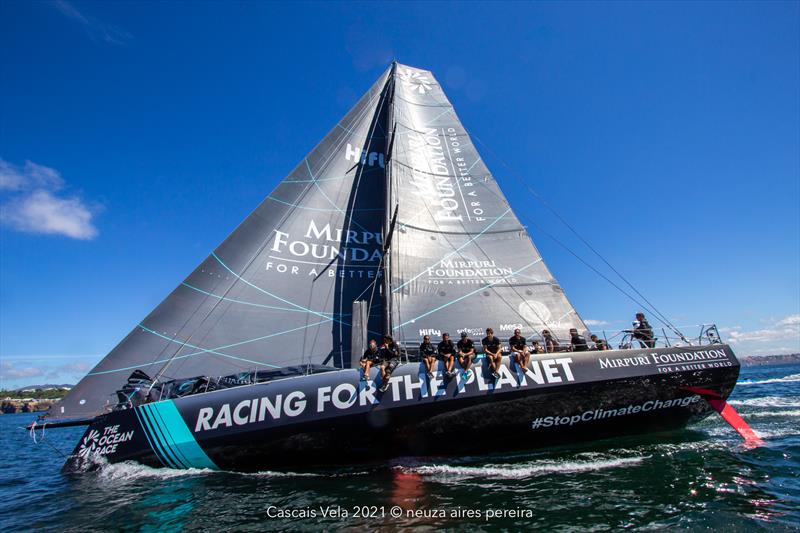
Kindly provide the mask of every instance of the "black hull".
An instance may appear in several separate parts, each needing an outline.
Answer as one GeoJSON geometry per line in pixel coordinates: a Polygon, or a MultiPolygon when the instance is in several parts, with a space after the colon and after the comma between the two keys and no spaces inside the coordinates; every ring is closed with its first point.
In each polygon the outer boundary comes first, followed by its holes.
{"type": "Polygon", "coordinates": [[[688,387],[707,389],[727,399],[735,384],[741,367],[729,347],[722,345],[703,347],[550,354],[535,357],[530,371],[523,375],[519,369],[506,367],[495,387],[477,362],[473,379],[454,378],[445,384],[429,383],[416,363],[399,366],[388,389],[385,394],[375,391],[375,383],[365,386],[354,369],[216,391],[110,413],[94,420],[65,466],[72,469],[101,454],[111,463],[130,460],[153,466],[210,468],[237,471],[254,471],[276,467],[342,464],[397,456],[471,454],[534,448],[634,434],[676,430],[707,416],[715,411],[688,387]]]}

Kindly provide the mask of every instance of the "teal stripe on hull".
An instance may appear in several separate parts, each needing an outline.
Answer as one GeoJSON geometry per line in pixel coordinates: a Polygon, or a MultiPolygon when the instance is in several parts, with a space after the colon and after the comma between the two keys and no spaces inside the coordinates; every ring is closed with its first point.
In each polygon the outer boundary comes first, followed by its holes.
{"type": "Polygon", "coordinates": [[[134,408],[134,412],[144,432],[146,438],[151,449],[156,457],[163,466],[169,466],[156,447],[153,440],[150,435],[150,430],[146,424],[142,414],[141,415],[138,408],[134,408]]]}
{"type": "Polygon", "coordinates": [[[182,468],[176,464],[170,453],[168,452],[166,444],[155,426],[153,421],[144,406],[139,407],[140,420],[143,424],[151,442],[151,446],[158,457],[169,467],[175,469],[182,468]]]}
{"type": "Polygon", "coordinates": [[[175,456],[175,461],[187,468],[205,468],[217,470],[217,466],[206,454],[197,442],[189,428],[184,421],[172,399],[141,406],[149,415],[149,421],[157,426],[158,433],[164,440],[171,453],[175,456]]]}
{"type": "Polygon", "coordinates": [[[142,413],[145,420],[149,422],[152,431],[155,437],[155,439],[161,446],[164,451],[166,456],[171,464],[172,468],[181,469],[188,468],[188,466],[182,463],[177,456],[174,449],[166,437],[163,425],[159,421],[148,405],[143,405],[142,413]]]}

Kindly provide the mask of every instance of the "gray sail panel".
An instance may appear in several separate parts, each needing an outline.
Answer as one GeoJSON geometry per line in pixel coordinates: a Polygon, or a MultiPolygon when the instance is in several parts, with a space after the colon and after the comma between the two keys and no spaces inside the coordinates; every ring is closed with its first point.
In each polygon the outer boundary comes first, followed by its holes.
{"type": "Polygon", "coordinates": [[[497,183],[483,161],[433,74],[427,71],[401,65],[397,69],[394,105],[395,138],[390,163],[394,198],[399,207],[398,226],[392,247],[391,277],[393,330],[397,338],[409,345],[419,342],[424,334],[454,333],[466,330],[476,335],[492,325],[498,335],[510,334],[517,326],[528,336],[548,328],[563,338],[571,326],[585,331],[585,326],[545,264],[526,231],[512,211],[497,183]]]}
{"type": "MultiPolygon", "coordinates": [[[[382,221],[384,180],[386,126],[382,122],[383,92],[388,75],[387,71],[313,150],[210,255],[47,414],[51,418],[78,418],[95,416],[117,402],[115,393],[134,369],[165,379],[202,375],[219,376],[246,370],[273,368],[312,363],[346,367],[350,360],[352,302],[375,278],[380,257],[382,221]]],[[[379,327],[379,317],[372,317],[369,326],[375,332],[379,327]]]]}

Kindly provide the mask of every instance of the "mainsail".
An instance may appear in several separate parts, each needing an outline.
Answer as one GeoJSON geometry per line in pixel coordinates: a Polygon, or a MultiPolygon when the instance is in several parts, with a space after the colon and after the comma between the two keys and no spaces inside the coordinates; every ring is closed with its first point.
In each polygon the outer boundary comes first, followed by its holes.
{"type": "MultiPolygon", "coordinates": [[[[312,364],[341,367],[350,360],[350,316],[353,300],[368,288],[378,271],[381,252],[385,178],[385,114],[389,68],[331,131],[262,202],[182,283],[126,336],[49,414],[49,418],[79,418],[95,416],[117,402],[115,394],[135,368],[160,378],[223,375],[250,370],[312,364]]],[[[378,310],[370,317],[369,330],[380,330],[380,300],[372,302],[378,310]]]]}
{"type": "Polygon", "coordinates": [[[368,334],[375,338],[383,332],[382,313],[396,339],[410,347],[424,334],[468,330],[475,335],[491,324],[500,335],[519,326],[528,335],[547,327],[562,337],[570,326],[586,330],[489,172],[431,72],[396,64],[386,71],[336,126],[264,200],[180,285],[126,336],[48,415],[49,419],[86,418],[100,414],[116,403],[115,393],[134,369],[162,379],[224,375],[244,371],[311,364],[340,368],[350,365],[351,308],[355,299],[369,299],[368,334]],[[399,214],[385,262],[381,258],[391,212],[399,214]],[[381,291],[370,290],[374,284],[384,285],[381,291]]]}

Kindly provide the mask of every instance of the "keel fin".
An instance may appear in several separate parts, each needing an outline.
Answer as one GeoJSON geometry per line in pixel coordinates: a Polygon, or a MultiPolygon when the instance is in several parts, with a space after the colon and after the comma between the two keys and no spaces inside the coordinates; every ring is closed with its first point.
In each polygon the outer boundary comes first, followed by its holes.
{"type": "Polygon", "coordinates": [[[759,447],[764,445],[765,443],[745,421],[741,417],[731,405],[717,393],[706,389],[691,387],[686,387],[685,390],[698,394],[706,400],[709,404],[745,441],[745,445],[749,447],[759,447]]]}

